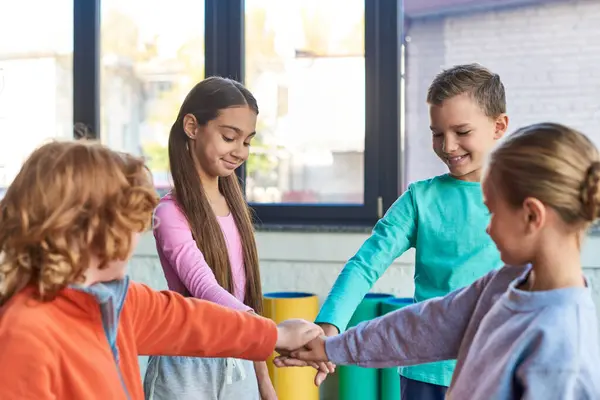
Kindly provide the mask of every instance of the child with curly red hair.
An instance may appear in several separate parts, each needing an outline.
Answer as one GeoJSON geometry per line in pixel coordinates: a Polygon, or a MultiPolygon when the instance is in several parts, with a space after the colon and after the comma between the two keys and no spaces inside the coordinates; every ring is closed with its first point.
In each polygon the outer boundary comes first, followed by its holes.
{"type": "Polygon", "coordinates": [[[264,362],[276,348],[290,350],[302,346],[323,332],[317,325],[299,320],[288,321],[277,326],[270,320],[245,312],[232,310],[209,302],[183,296],[169,291],[157,292],[144,285],[131,282],[126,275],[126,265],[141,233],[149,228],[153,211],[158,201],[149,173],[141,159],[111,150],[99,144],[79,141],[75,142],[52,142],[41,147],[30,156],[0,202],[0,365],[4,365],[0,380],[0,398],[7,400],[44,399],[144,399],[137,355],[160,355],[214,357],[233,357],[264,362]]]}

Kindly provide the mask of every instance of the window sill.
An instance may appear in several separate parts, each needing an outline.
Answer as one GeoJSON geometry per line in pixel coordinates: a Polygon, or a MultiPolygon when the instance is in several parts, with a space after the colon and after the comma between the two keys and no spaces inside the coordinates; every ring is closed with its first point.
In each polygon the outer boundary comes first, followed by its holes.
{"type": "MultiPolygon", "coordinates": [[[[261,262],[294,262],[300,265],[308,263],[330,264],[339,268],[355,253],[369,236],[370,231],[363,227],[355,227],[353,232],[350,227],[316,226],[276,226],[266,231],[261,228],[255,233],[261,262]],[[363,229],[362,233],[358,228],[363,229]]],[[[582,265],[588,269],[600,269],[600,263],[597,250],[600,245],[600,227],[595,227],[583,244],[582,265]]],[[[153,234],[149,231],[141,236],[140,241],[134,253],[135,258],[157,258],[156,246],[153,234]]],[[[394,261],[394,265],[409,266],[414,265],[415,249],[410,249],[394,261]]]]}
{"type": "Polygon", "coordinates": [[[254,229],[258,232],[290,232],[313,233],[365,233],[370,234],[373,228],[372,226],[348,225],[316,225],[276,224],[256,224],[254,229]]]}
{"type": "MultiPolygon", "coordinates": [[[[370,234],[374,226],[354,225],[314,225],[308,224],[304,225],[296,224],[270,224],[255,224],[255,228],[256,232],[290,232],[313,233],[365,233],[370,234]]],[[[588,236],[600,237],[600,224],[595,224],[588,230],[588,236]]]]}

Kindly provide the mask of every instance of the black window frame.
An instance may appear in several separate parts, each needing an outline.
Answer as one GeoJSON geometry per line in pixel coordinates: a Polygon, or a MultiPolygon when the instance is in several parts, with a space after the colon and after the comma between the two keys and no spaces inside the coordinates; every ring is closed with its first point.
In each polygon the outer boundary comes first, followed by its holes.
{"type": "MultiPolygon", "coordinates": [[[[372,226],[398,197],[403,186],[403,156],[401,152],[400,112],[401,48],[403,33],[402,0],[365,0],[365,53],[366,93],[365,104],[366,110],[364,164],[364,200],[362,205],[277,203],[271,204],[249,203],[257,217],[258,226],[321,226],[325,225],[342,226],[372,226]]],[[[230,77],[243,83],[245,67],[245,49],[244,34],[245,0],[206,0],[205,60],[206,64],[206,76],[216,75],[230,77]]],[[[245,165],[236,171],[243,185],[246,177],[245,165]]]]}
{"type": "Polygon", "coordinates": [[[84,131],[88,138],[96,139],[100,138],[100,25],[100,11],[101,0],[73,0],[73,110],[74,138],[79,138],[84,131]]]}
{"type": "MultiPolygon", "coordinates": [[[[401,49],[403,34],[403,0],[365,0],[365,104],[364,201],[361,205],[280,203],[274,204],[250,203],[256,215],[258,227],[271,225],[294,227],[321,226],[345,226],[370,227],[379,219],[398,197],[403,187],[404,158],[402,150],[400,89],[401,79],[401,49]]],[[[73,115],[75,126],[86,126],[89,137],[100,138],[100,28],[101,0],[74,0],[73,99],[73,115]]],[[[245,60],[244,30],[245,0],[205,0],[205,76],[220,75],[244,82],[245,60]]],[[[245,166],[241,166],[236,172],[243,186],[246,173],[245,166]]],[[[74,137],[80,135],[81,129],[75,129],[74,137]]]]}

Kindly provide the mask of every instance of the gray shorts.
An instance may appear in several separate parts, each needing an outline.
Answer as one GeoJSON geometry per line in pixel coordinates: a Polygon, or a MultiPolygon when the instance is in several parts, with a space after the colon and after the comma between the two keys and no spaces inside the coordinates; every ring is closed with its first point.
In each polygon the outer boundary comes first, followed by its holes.
{"type": "Polygon", "coordinates": [[[228,358],[203,358],[159,356],[150,356],[144,380],[145,400],[260,400],[259,390],[253,363],[251,361],[228,358]]]}

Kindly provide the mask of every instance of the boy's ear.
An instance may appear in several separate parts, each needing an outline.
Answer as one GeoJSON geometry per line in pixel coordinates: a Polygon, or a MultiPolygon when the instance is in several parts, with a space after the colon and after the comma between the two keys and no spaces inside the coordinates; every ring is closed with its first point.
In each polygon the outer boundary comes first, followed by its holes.
{"type": "Polygon", "coordinates": [[[506,114],[502,114],[496,118],[495,123],[495,130],[494,139],[497,140],[502,138],[506,132],[508,128],[508,124],[509,120],[507,115],[506,114]]]}

